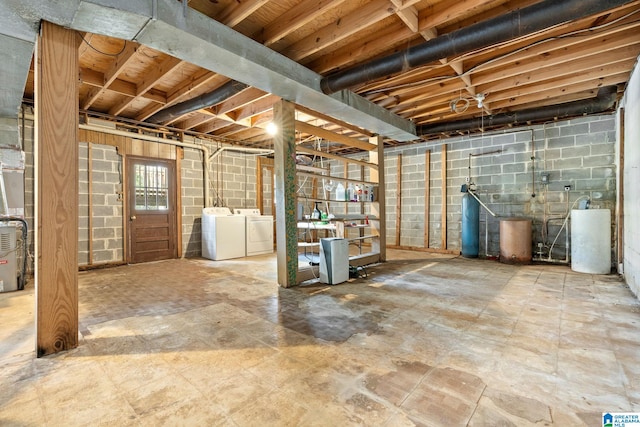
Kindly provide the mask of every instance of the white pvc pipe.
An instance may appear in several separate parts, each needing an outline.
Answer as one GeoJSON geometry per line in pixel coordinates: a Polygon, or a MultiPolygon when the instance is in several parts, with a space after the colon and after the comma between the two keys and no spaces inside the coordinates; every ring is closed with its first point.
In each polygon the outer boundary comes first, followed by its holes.
{"type": "Polygon", "coordinates": [[[496,214],[492,211],[480,200],[478,196],[473,193],[472,191],[468,191],[469,194],[473,197],[483,206],[486,211],[494,217],[496,217],[496,214]]]}
{"type": "MultiPolygon", "coordinates": [[[[212,154],[207,146],[200,144],[189,143],[172,140],[159,137],[129,132],[102,126],[87,124],[79,124],[79,129],[94,131],[120,136],[128,137],[134,139],[144,140],[158,143],[194,149],[202,151],[203,155],[203,174],[204,184],[203,188],[204,198],[204,207],[211,207],[209,168],[210,161],[214,159],[225,151],[231,151],[247,153],[264,154],[268,154],[273,153],[273,150],[248,147],[222,146],[212,154]]],[[[30,115],[23,116],[34,120],[34,116],[30,115]]]]}
{"type": "Polygon", "coordinates": [[[265,154],[269,154],[273,153],[273,150],[256,148],[246,147],[225,146],[218,148],[210,157],[210,161],[216,158],[220,155],[225,151],[237,152],[246,153],[253,153],[257,155],[265,154]]]}
{"type": "Polygon", "coordinates": [[[204,145],[181,142],[153,136],[140,134],[134,134],[130,132],[93,125],[85,124],[80,124],[79,127],[81,129],[99,132],[136,139],[149,141],[164,144],[199,150],[203,152],[203,174],[204,184],[203,188],[204,196],[204,207],[211,207],[210,198],[209,169],[209,164],[210,150],[204,145]]]}

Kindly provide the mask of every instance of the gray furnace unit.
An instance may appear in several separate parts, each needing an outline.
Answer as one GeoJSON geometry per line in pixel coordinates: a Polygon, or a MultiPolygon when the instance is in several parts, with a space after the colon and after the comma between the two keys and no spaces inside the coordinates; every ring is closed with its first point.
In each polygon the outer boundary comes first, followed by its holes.
{"type": "Polygon", "coordinates": [[[17,270],[16,247],[16,227],[11,225],[0,225],[0,292],[16,291],[18,289],[17,282],[17,270]]]}

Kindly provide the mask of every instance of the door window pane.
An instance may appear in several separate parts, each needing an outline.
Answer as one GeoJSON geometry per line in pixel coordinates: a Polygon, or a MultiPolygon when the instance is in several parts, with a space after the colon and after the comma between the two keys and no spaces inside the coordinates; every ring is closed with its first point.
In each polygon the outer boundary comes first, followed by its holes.
{"type": "Polygon", "coordinates": [[[135,187],[135,210],[167,210],[169,207],[168,202],[168,168],[164,166],[136,164],[134,169],[135,179],[134,177],[135,187]]]}

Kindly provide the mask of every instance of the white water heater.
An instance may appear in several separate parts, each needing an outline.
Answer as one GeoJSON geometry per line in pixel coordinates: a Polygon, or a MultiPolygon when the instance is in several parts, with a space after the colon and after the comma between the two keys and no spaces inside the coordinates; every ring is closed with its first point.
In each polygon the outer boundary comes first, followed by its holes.
{"type": "Polygon", "coordinates": [[[16,241],[16,226],[0,225],[0,292],[17,291],[17,276],[16,241]]]}
{"type": "Polygon", "coordinates": [[[608,209],[590,209],[578,210],[576,209],[571,211],[571,267],[573,271],[592,274],[609,274],[611,269],[611,251],[612,247],[611,234],[611,211],[608,209]]]}

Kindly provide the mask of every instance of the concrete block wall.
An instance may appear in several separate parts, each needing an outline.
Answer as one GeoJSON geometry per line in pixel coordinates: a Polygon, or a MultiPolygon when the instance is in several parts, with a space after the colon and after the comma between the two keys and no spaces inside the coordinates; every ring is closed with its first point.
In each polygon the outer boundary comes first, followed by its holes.
{"type": "Polygon", "coordinates": [[[111,263],[124,261],[123,208],[123,202],[120,195],[122,190],[122,161],[115,148],[107,145],[91,144],[92,167],[89,171],[88,144],[81,142],[79,148],[79,252],[78,256],[80,265],[111,263]],[[89,173],[91,174],[91,212],[92,230],[89,229],[89,173]],[[90,258],[89,249],[89,242],[90,238],[92,242],[92,253],[90,258]]]}
{"type": "MultiPolygon", "coordinates": [[[[34,176],[34,141],[35,137],[34,130],[34,120],[24,120],[24,128],[21,126],[21,138],[23,142],[23,150],[25,153],[25,172],[24,176],[25,180],[25,219],[28,225],[28,245],[30,254],[34,254],[35,250],[35,243],[34,220],[35,216],[34,203],[34,187],[35,183],[34,176]],[[25,131],[22,133],[22,128],[25,131]]],[[[34,272],[34,259],[30,258],[28,264],[28,272],[34,272]]],[[[33,115],[33,111],[32,107],[24,106],[24,114],[33,115]]]]}
{"type": "Polygon", "coordinates": [[[183,257],[193,257],[200,256],[201,252],[201,217],[204,206],[204,197],[203,188],[204,184],[203,175],[203,166],[202,151],[184,148],[184,157],[181,162],[181,180],[182,188],[179,190],[182,198],[182,249],[183,257]]]}
{"type": "Polygon", "coordinates": [[[429,147],[425,144],[418,144],[402,149],[396,148],[386,149],[384,161],[385,175],[386,213],[387,244],[395,246],[416,247],[424,247],[424,233],[426,221],[424,217],[425,207],[425,151],[431,151],[430,180],[430,217],[428,221],[430,225],[430,247],[439,247],[441,240],[440,216],[442,199],[441,191],[440,152],[438,147],[429,147]],[[398,172],[401,172],[400,205],[401,210],[400,225],[400,240],[396,240],[398,199],[398,172]]]}
{"type": "MultiPolygon", "coordinates": [[[[93,162],[92,182],[93,192],[92,200],[93,208],[92,216],[93,222],[93,264],[121,262],[124,258],[123,249],[124,245],[122,221],[122,202],[119,198],[118,192],[122,190],[121,181],[121,159],[114,147],[104,145],[92,144],[92,154],[93,162]]],[[[87,265],[89,261],[89,198],[88,143],[79,143],[79,192],[78,196],[79,212],[79,246],[78,259],[79,265],[87,265]]],[[[34,184],[34,133],[32,120],[25,120],[24,146],[25,156],[25,218],[29,226],[29,245],[30,253],[34,253],[34,184]]],[[[29,267],[33,272],[33,263],[29,267]]]]}
{"type": "Polygon", "coordinates": [[[211,163],[211,173],[213,197],[215,206],[226,206],[232,209],[237,208],[254,208],[257,206],[256,197],[257,192],[256,187],[256,155],[248,153],[240,153],[225,151],[211,163]]]}
{"type": "MultiPolygon", "coordinates": [[[[469,175],[482,201],[500,217],[520,217],[532,219],[533,225],[532,244],[543,242],[547,248],[558,235],[553,254],[555,258],[564,258],[565,229],[560,229],[567,212],[583,196],[590,197],[592,207],[608,208],[615,214],[616,198],[616,119],[614,115],[599,115],[478,136],[453,138],[442,141],[385,149],[385,166],[387,222],[387,241],[389,245],[424,247],[425,151],[431,151],[430,190],[429,247],[442,248],[441,210],[443,199],[447,206],[447,249],[461,250],[461,188],[469,175]],[[399,153],[402,157],[401,219],[401,241],[396,242],[397,173],[399,153]],[[446,198],[441,192],[441,146],[444,142],[447,148],[447,171],[446,198]],[[542,183],[543,173],[549,177],[548,185],[542,183]],[[566,184],[572,187],[568,192],[564,190],[566,184]]],[[[487,215],[482,208],[480,230],[480,255],[499,255],[499,220],[487,215]],[[488,227],[488,240],[485,246],[485,227],[488,227]]],[[[342,162],[333,162],[331,174],[340,174],[343,169],[342,162]]]]}
{"type": "Polygon", "coordinates": [[[263,168],[262,173],[262,180],[263,202],[263,210],[262,214],[267,215],[271,215],[275,216],[275,209],[273,209],[273,189],[274,183],[273,181],[274,177],[270,169],[263,168]]]}
{"type": "MultiPolygon", "coordinates": [[[[122,160],[113,146],[92,144],[93,264],[123,261],[124,257],[123,250],[124,246],[122,220],[123,216],[123,204],[118,194],[122,190],[121,179],[122,160]]],[[[241,207],[251,208],[256,207],[256,180],[255,175],[256,165],[255,156],[225,152],[220,156],[221,163],[213,162],[210,166],[210,180],[212,191],[212,200],[218,204],[235,208],[241,207]]],[[[193,257],[201,255],[201,215],[204,202],[203,160],[201,151],[185,148],[181,171],[182,187],[179,194],[182,199],[182,233],[183,241],[182,252],[184,257],[193,257]]],[[[79,148],[79,265],[87,265],[89,261],[89,248],[88,145],[81,142],[79,148]]],[[[30,252],[34,252],[33,235],[34,216],[33,120],[26,120],[24,140],[25,162],[25,214],[29,227],[30,252]]]]}
{"type": "MultiPolygon", "coordinates": [[[[385,180],[387,216],[387,241],[389,245],[413,247],[424,247],[425,209],[425,152],[428,148],[422,145],[416,146],[412,145],[403,150],[385,150],[385,180]],[[401,208],[400,227],[400,241],[396,240],[398,197],[398,176],[401,172],[400,204],[401,208]]],[[[439,192],[439,169],[434,167],[434,159],[440,159],[434,152],[432,156],[431,175],[433,179],[431,187],[431,217],[436,214],[433,210],[436,204],[440,206],[439,192]],[[438,185],[435,189],[434,184],[438,185]]],[[[439,235],[434,234],[429,237],[434,243],[439,240],[439,235]]],[[[439,231],[439,222],[436,231],[439,231]]]]}

